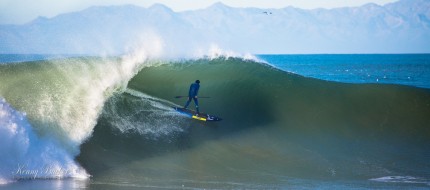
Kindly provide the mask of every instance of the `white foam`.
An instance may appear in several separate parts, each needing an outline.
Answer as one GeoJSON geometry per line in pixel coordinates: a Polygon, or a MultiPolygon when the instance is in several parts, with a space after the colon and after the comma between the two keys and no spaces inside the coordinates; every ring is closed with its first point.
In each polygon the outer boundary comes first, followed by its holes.
{"type": "Polygon", "coordinates": [[[229,59],[230,58],[240,58],[244,60],[254,61],[259,62],[264,62],[255,56],[249,53],[240,53],[229,50],[222,49],[222,48],[215,44],[211,44],[211,45],[207,51],[202,55],[199,56],[202,57],[208,58],[211,60],[221,58],[229,59]]]}
{"type": "Polygon", "coordinates": [[[60,178],[74,177],[85,178],[90,177],[81,166],[74,161],[74,157],[62,148],[54,139],[46,138],[41,138],[36,135],[32,129],[24,114],[13,109],[4,99],[0,99],[0,153],[0,161],[1,165],[0,170],[0,184],[6,184],[12,182],[17,179],[27,178],[31,179],[60,178]]]}
{"type": "Polygon", "coordinates": [[[381,182],[398,183],[406,183],[421,184],[425,184],[430,185],[430,180],[418,177],[408,176],[384,176],[386,177],[374,178],[369,180],[381,182]]]}

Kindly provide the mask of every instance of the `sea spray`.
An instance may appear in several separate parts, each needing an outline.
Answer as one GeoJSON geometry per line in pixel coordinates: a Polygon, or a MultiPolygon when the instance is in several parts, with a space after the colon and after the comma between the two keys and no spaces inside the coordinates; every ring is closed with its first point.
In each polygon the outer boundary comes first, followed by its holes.
{"type": "Polygon", "coordinates": [[[13,109],[4,99],[0,99],[0,152],[3,154],[0,154],[0,184],[5,184],[13,181],[17,179],[64,178],[68,177],[81,178],[86,178],[89,176],[81,166],[75,162],[73,157],[59,145],[55,139],[51,138],[41,138],[36,135],[32,129],[31,125],[26,118],[26,114],[20,112],[13,109]]]}
{"type": "Polygon", "coordinates": [[[209,60],[212,60],[222,58],[228,59],[231,58],[238,58],[242,59],[246,61],[254,61],[256,62],[267,63],[254,55],[249,53],[239,53],[231,50],[227,50],[222,48],[218,45],[214,43],[213,43],[206,49],[197,49],[194,54],[194,59],[198,59],[205,58],[209,60]]]}
{"type": "Polygon", "coordinates": [[[141,135],[145,135],[145,137],[156,138],[174,133],[183,131],[182,127],[187,121],[185,117],[171,108],[178,105],[168,101],[147,95],[147,94],[131,89],[126,89],[125,93],[111,98],[106,102],[101,116],[102,120],[108,123],[113,128],[122,133],[135,133],[141,135]]]}

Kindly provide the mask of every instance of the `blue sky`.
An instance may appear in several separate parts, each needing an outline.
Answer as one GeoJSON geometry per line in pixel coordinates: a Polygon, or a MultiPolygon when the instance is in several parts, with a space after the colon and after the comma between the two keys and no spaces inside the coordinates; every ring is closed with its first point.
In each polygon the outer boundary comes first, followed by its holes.
{"type": "Polygon", "coordinates": [[[176,11],[193,10],[207,7],[216,2],[221,2],[227,5],[235,7],[248,7],[271,8],[281,8],[291,6],[307,9],[320,8],[332,8],[348,6],[359,6],[368,3],[375,3],[381,5],[395,1],[397,0],[0,0],[0,24],[22,24],[30,21],[39,16],[52,17],[62,13],[77,11],[96,5],[111,5],[132,4],[144,7],[147,7],[155,3],[159,3],[164,4],[176,11]]]}

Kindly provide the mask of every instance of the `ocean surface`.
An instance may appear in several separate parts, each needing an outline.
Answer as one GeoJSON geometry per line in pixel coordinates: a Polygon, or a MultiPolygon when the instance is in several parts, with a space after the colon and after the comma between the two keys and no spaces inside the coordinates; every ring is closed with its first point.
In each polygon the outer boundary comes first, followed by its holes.
{"type": "Polygon", "coordinates": [[[315,55],[258,55],[259,58],[283,70],[305,76],[324,80],[348,83],[375,83],[398,84],[420,87],[425,88],[430,88],[430,54],[338,54],[334,55],[326,54],[319,54],[315,55]]]}
{"type": "Polygon", "coordinates": [[[0,181],[0,189],[195,189],[430,189],[430,54],[380,55],[258,55],[255,59],[222,56],[175,60],[154,59],[143,52],[118,57],[70,56],[49,57],[25,55],[21,61],[18,55],[0,55],[0,181]],[[200,100],[200,110],[223,118],[222,122],[204,122],[188,119],[171,108],[183,105],[186,100],[174,96],[186,95],[190,84],[197,79],[201,81],[200,95],[212,97],[200,100]]]}

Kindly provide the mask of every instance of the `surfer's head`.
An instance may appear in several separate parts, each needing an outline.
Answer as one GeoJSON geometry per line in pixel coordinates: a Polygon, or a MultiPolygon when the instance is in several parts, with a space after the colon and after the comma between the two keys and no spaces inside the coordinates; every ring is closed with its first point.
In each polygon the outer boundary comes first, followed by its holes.
{"type": "Polygon", "coordinates": [[[198,80],[194,81],[199,84],[201,82],[198,80]]]}

